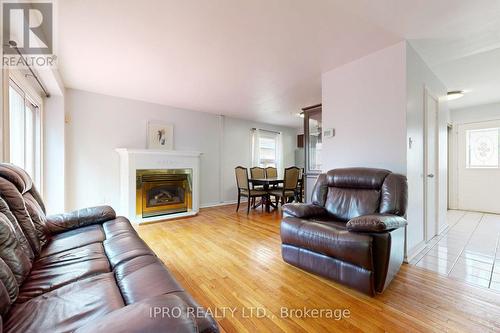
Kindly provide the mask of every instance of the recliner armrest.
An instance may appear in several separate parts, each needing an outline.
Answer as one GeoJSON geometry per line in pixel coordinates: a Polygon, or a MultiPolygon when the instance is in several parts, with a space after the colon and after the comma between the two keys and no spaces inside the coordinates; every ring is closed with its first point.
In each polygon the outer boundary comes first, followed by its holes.
{"type": "Polygon", "coordinates": [[[310,204],[290,203],[285,205],[282,207],[284,216],[292,216],[300,218],[306,218],[310,217],[326,215],[328,213],[324,207],[318,205],[310,204]]]}
{"type": "Polygon", "coordinates": [[[373,214],[369,215],[365,215],[357,217],[352,219],[347,222],[346,227],[349,231],[364,232],[382,232],[396,229],[407,225],[406,219],[400,216],[391,214],[373,214]]]}
{"type": "Polygon", "coordinates": [[[94,207],[86,208],[67,213],[52,215],[47,216],[47,220],[46,224],[50,233],[54,234],[89,225],[102,223],[116,218],[116,214],[113,208],[109,206],[98,206],[94,207]]]}

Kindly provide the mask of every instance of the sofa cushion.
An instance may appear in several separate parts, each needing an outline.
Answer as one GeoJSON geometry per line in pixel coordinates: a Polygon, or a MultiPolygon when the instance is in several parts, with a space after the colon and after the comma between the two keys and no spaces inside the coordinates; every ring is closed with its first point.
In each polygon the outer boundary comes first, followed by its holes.
{"type": "Polygon", "coordinates": [[[154,296],[175,292],[183,291],[183,289],[164,266],[158,258],[152,255],[147,255],[134,258],[115,267],[115,276],[119,287],[126,304],[132,304],[154,296]]]}
{"type": "Polygon", "coordinates": [[[55,254],[61,252],[80,247],[93,243],[99,242],[103,242],[105,238],[105,234],[101,225],[93,225],[84,227],[72,230],[52,236],[51,240],[45,248],[41,251],[40,257],[43,257],[55,254]]]}
{"type": "Polygon", "coordinates": [[[368,270],[372,269],[372,236],[364,234],[351,233],[338,224],[319,221],[311,221],[293,217],[286,217],[282,220],[281,227],[281,235],[282,243],[292,245],[329,256],[358,266],[368,270]]]}
{"type": "Polygon", "coordinates": [[[18,296],[19,288],[16,280],[12,272],[5,262],[0,258],[0,311],[0,315],[4,315],[10,307],[11,304],[15,301],[18,296]]]}
{"type": "Polygon", "coordinates": [[[328,186],[333,187],[356,189],[380,189],[384,181],[385,177],[391,173],[389,170],[382,169],[366,168],[357,167],[359,168],[342,168],[331,170],[327,172],[327,178],[328,186]]]}
{"type": "Polygon", "coordinates": [[[105,273],[69,284],[23,303],[17,303],[13,305],[4,324],[4,331],[9,332],[71,332],[84,325],[100,318],[107,314],[124,306],[123,300],[112,273],[105,273]]]}
{"type": "Polygon", "coordinates": [[[282,208],[283,214],[289,216],[293,216],[301,218],[312,218],[318,216],[326,215],[327,213],[326,209],[323,206],[311,204],[295,203],[287,203],[282,208]]]}
{"type": "Polygon", "coordinates": [[[106,222],[102,224],[103,229],[107,240],[115,236],[125,233],[129,232],[131,233],[135,233],[135,230],[131,224],[125,217],[120,216],[115,219],[106,222]]]}
{"type": "Polygon", "coordinates": [[[4,214],[9,221],[12,227],[12,231],[15,237],[20,244],[27,256],[32,260],[34,259],[34,254],[28,241],[16,219],[10,210],[6,202],[0,197],[0,213],[4,214]]]}
{"type": "Polygon", "coordinates": [[[127,232],[106,240],[103,243],[105,250],[106,254],[113,269],[119,264],[134,258],[145,255],[154,255],[153,253],[140,237],[135,233],[127,232]]]}
{"type": "MultiPolygon", "coordinates": [[[[14,228],[7,217],[2,213],[0,213],[0,257],[10,269],[14,276],[18,285],[22,284],[30,272],[32,265],[32,263],[25,250],[16,237],[14,228]]],[[[9,288],[9,285],[5,286],[9,288]]]]}
{"type": "Polygon", "coordinates": [[[380,213],[394,214],[396,215],[405,216],[407,208],[408,200],[408,186],[406,177],[403,175],[390,173],[385,179],[381,189],[381,194],[380,213]]]}
{"type": "Polygon", "coordinates": [[[199,328],[195,320],[193,310],[181,298],[175,295],[159,295],[122,308],[111,313],[95,321],[90,322],[86,325],[75,332],[78,333],[92,333],[96,332],[117,333],[126,332],[130,333],[157,332],[191,333],[202,332],[199,328]]]}
{"type": "Polygon", "coordinates": [[[25,201],[26,208],[31,218],[35,228],[39,240],[42,247],[43,247],[47,244],[49,237],[47,230],[46,221],[46,217],[44,212],[30,192],[23,195],[25,201]]]}
{"type": "Polygon", "coordinates": [[[93,243],[79,248],[72,249],[41,258],[35,261],[30,274],[22,286],[18,298],[18,302],[25,302],[32,298],[84,278],[102,273],[110,272],[110,266],[101,243],[93,243]]]}
{"type": "Polygon", "coordinates": [[[7,180],[0,177],[0,196],[4,199],[13,215],[15,217],[28,241],[29,244],[35,256],[40,253],[42,246],[38,237],[36,228],[26,208],[25,202],[19,190],[11,183],[7,180]]]}
{"type": "Polygon", "coordinates": [[[104,205],[102,206],[98,206],[85,208],[66,213],[47,216],[47,220],[46,223],[49,233],[56,234],[91,225],[99,224],[116,218],[116,214],[113,208],[109,206],[104,205]]]}

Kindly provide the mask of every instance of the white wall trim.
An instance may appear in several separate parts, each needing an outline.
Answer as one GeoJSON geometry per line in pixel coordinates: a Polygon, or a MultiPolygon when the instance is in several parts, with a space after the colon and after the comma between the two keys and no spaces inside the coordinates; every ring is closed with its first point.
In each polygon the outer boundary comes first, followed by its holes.
{"type": "Polygon", "coordinates": [[[425,247],[426,245],[425,241],[421,241],[421,242],[414,246],[411,250],[407,251],[407,254],[405,259],[404,262],[407,263],[411,262],[425,247]]]}
{"type": "Polygon", "coordinates": [[[227,201],[215,203],[208,203],[200,205],[200,208],[205,208],[216,207],[229,205],[236,204],[237,202],[237,200],[229,200],[231,201],[227,201]]]}

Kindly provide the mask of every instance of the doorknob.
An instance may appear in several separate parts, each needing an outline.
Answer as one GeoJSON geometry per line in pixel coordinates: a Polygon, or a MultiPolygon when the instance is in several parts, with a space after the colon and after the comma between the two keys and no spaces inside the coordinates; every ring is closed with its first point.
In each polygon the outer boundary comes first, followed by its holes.
{"type": "Polygon", "coordinates": [[[428,174],[427,177],[430,178],[434,178],[434,174],[428,174]]]}

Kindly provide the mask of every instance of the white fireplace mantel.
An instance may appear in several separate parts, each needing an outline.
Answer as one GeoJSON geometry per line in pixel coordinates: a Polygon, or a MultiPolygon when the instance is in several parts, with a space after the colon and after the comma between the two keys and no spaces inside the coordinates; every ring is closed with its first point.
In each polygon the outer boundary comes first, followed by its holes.
{"type": "Polygon", "coordinates": [[[125,216],[135,223],[139,224],[176,218],[196,215],[199,211],[200,199],[199,177],[200,173],[200,152],[165,150],[116,148],[120,158],[120,201],[121,203],[119,213],[125,216]],[[145,169],[192,169],[192,209],[187,212],[144,218],[137,216],[136,209],[136,171],[145,169]]]}

